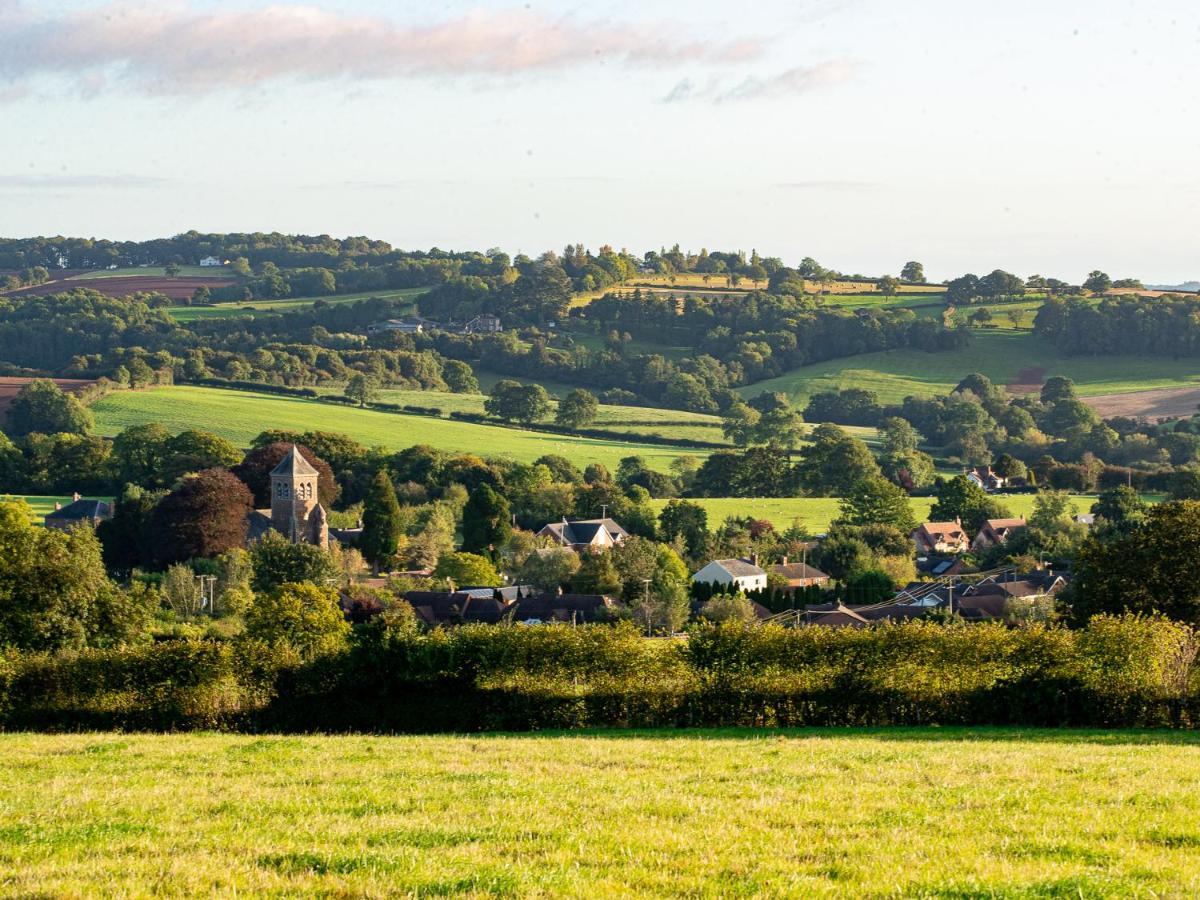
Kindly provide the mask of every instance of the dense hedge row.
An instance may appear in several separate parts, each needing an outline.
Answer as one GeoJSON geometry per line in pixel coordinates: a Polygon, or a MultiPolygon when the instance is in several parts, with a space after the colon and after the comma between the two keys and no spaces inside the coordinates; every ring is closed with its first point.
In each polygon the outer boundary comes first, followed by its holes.
{"type": "Polygon", "coordinates": [[[631,627],[464,627],[449,631],[365,629],[345,651],[302,664],[292,652],[249,642],[164,642],[134,649],[0,657],[0,722],[7,729],[198,728],[287,731],[462,731],[592,727],[757,726],[948,724],[1131,727],[1196,727],[1200,722],[1197,678],[1187,665],[1196,637],[1187,627],[1161,620],[1100,618],[1079,632],[1056,628],[909,624],[868,630],[726,626],[699,627],[686,641],[645,640],[631,627]]]}

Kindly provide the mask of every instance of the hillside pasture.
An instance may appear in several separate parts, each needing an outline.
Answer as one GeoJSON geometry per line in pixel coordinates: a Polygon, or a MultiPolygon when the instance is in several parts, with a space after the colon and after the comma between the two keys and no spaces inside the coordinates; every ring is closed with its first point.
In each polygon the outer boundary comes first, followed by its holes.
{"type": "Polygon", "coordinates": [[[93,275],[76,275],[63,280],[53,280],[41,285],[27,287],[7,292],[11,296],[40,296],[78,289],[91,289],[115,298],[142,292],[153,292],[162,294],[174,301],[190,299],[199,288],[206,287],[213,289],[234,284],[234,279],[226,277],[176,277],[93,275]]]}
{"type": "MultiPolygon", "coordinates": [[[[452,452],[509,457],[526,463],[546,454],[560,454],[583,465],[597,461],[615,471],[621,458],[635,454],[645,458],[649,466],[665,472],[677,456],[704,457],[706,453],[669,446],[640,444],[635,440],[623,441],[564,436],[496,425],[477,424],[427,416],[392,413],[338,406],[306,399],[204,387],[174,386],[141,391],[123,391],[110,394],[92,405],[99,433],[111,436],[132,425],[159,422],[174,433],[193,428],[212,431],[244,447],[265,429],[321,430],[345,433],[365,445],[397,450],[421,443],[452,452]]],[[[435,405],[427,398],[440,395],[424,394],[425,405],[435,405]]]]}
{"type": "MultiPolygon", "coordinates": [[[[706,510],[710,529],[717,527],[727,518],[751,518],[768,520],[780,531],[798,522],[814,534],[827,532],[831,523],[840,516],[840,500],[836,498],[803,497],[789,498],[728,498],[690,498],[689,502],[697,503],[706,510]]],[[[1035,494],[997,495],[996,499],[1007,507],[1014,516],[1028,517],[1034,510],[1035,494]]],[[[909,502],[918,521],[928,520],[935,497],[910,497],[909,502]]],[[[1098,497],[1093,494],[1073,494],[1070,498],[1076,513],[1087,513],[1098,497]]],[[[656,510],[661,511],[669,501],[664,499],[652,501],[656,510]]],[[[1149,503],[1161,500],[1160,495],[1147,494],[1143,496],[1149,503]]]]}
{"type": "Polygon", "coordinates": [[[1082,397],[1164,388],[1178,388],[1200,383],[1200,373],[1196,361],[1139,356],[1063,357],[1053,345],[1034,334],[1009,329],[982,329],[972,332],[971,344],[964,350],[932,353],[910,350],[885,351],[832,360],[796,369],[782,376],[742,387],[739,393],[748,398],[765,391],[781,391],[802,407],[811,395],[820,391],[859,387],[875,392],[884,403],[899,403],[907,396],[933,396],[947,393],[968,374],[980,371],[1001,386],[1016,382],[1021,374],[1039,368],[1044,376],[1064,375],[1073,379],[1082,397]]]}
{"type": "MultiPolygon", "coordinates": [[[[109,269],[87,270],[70,276],[67,280],[88,280],[106,278],[150,277],[159,278],[168,277],[164,266],[134,266],[109,269]]],[[[196,265],[180,265],[177,277],[225,278],[232,281],[235,277],[229,267],[207,267],[196,265]]]]}
{"type": "Polygon", "coordinates": [[[750,730],[443,736],[292,736],[205,734],[7,734],[0,736],[0,773],[5,785],[0,834],[4,893],[13,896],[186,896],[455,897],[1182,897],[1200,894],[1200,796],[1195,789],[1200,740],[1195,733],[940,728],[936,729],[750,730]]]}
{"type": "Polygon", "coordinates": [[[288,312],[311,308],[314,303],[321,302],[330,305],[338,305],[370,299],[401,300],[411,300],[415,302],[416,298],[427,292],[428,288],[411,288],[336,295],[298,297],[275,300],[254,300],[219,303],[205,306],[172,306],[169,310],[170,315],[181,324],[202,320],[243,316],[251,317],[288,312]]]}

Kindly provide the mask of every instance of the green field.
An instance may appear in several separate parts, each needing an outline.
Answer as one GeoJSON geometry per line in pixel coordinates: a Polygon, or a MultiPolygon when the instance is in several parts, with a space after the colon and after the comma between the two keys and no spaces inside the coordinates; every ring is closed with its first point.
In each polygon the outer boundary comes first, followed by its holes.
{"type": "Polygon", "coordinates": [[[985,329],[972,332],[971,346],[961,351],[930,353],[912,350],[886,351],[833,360],[799,368],[785,375],[741,388],[743,396],[752,397],[764,391],[782,391],[802,406],[814,392],[853,387],[874,391],[884,403],[898,403],[908,395],[923,396],[948,393],[966,375],[978,370],[1002,386],[1010,383],[1028,369],[1045,369],[1045,375],[1066,375],[1076,382],[1080,395],[1085,396],[1189,385],[1200,381],[1200,368],[1196,361],[1136,356],[1106,357],[1062,357],[1051,344],[1031,334],[1010,329],[985,329]]]}
{"type": "MultiPolygon", "coordinates": [[[[781,530],[798,521],[812,533],[824,533],[840,514],[839,499],[807,497],[789,498],[728,498],[692,498],[691,502],[698,503],[707,510],[710,529],[719,526],[725,519],[750,517],[769,521],[781,530]]],[[[1033,511],[1035,494],[1014,494],[996,496],[1014,515],[1028,517],[1033,511]]],[[[927,520],[935,497],[911,497],[909,501],[918,520],[927,520]]],[[[1097,499],[1096,495],[1072,495],[1072,501],[1078,513],[1087,513],[1097,499]]],[[[653,500],[655,510],[661,510],[669,500],[653,500]]],[[[1157,495],[1144,495],[1148,502],[1156,502],[1162,499],[1157,495]]]]}
{"type": "Polygon", "coordinates": [[[944,728],[879,730],[604,732],[574,734],[381,737],[88,734],[0,736],[0,888],[7,897],[89,896],[556,897],[1182,897],[1200,894],[1200,737],[1191,733],[1031,731],[944,728]]]}
{"type": "Polygon", "coordinates": [[[333,305],[374,298],[391,300],[400,299],[414,299],[427,291],[425,287],[349,294],[290,298],[279,300],[260,300],[220,303],[209,306],[171,306],[168,311],[175,320],[181,323],[218,318],[228,318],[245,315],[250,316],[291,311],[308,308],[318,301],[333,305]]]}
{"type": "Polygon", "coordinates": [[[3,493],[0,497],[0,502],[12,500],[24,500],[32,509],[39,522],[47,515],[54,511],[56,502],[64,506],[72,502],[72,496],[13,495],[3,493]]]}
{"type": "MultiPolygon", "coordinates": [[[[104,278],[151,277],[161,278],[167,277],[164,266],[148,266],[144,267],[128,267],[113,269],[92,270],[72,276],[66,280],[78,280],[104,278]]],[[[230,267],[203,267],[196,265],[181,265],[176,277],[186,277],[231,278],[235,276],[230,267]]]]}
{"type": "MultiPolygon", "coordinates": [[[[667,471],[671,461],[680,455],[704,456],[703,452],[623,441],[565,437],[506,427],[468,423],[423,416],[397,414],[337,406],[304,399],[211,388],[175,386],[142,391],[115,392],[91,405],[99,433],[111,436],[131,425],[158,421],[173,432],[196,428],[213,431],[245,447],[262,430],[274,428],[344,432],[365,445],[399,449],[420,443],[451,451],[489,456],[507,456],[527,462],[549,453],[561,454],[584,465],[599,461],[614,471],[621,458],[631,455],[642,455],[652,467],[667,471]]],[[[422,394],[426,405],[434,405],[428,399],[442,394],[422,394]]]]}

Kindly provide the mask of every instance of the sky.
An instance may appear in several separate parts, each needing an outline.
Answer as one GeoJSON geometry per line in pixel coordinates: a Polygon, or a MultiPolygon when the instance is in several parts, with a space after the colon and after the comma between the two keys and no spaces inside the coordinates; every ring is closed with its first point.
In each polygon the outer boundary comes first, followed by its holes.
{"type": "Polygon", "coordinates": [[[1200,77],[1200,5],[1191,0],[907,0],[687,0],[612,0],[606,3],[341,0],[321,3],[190,0],[79,2],[0,0],[0,236],[57,234],[139,240],[187,231],[277,231],[375,237],[407,249],[502,249],[533,254],[577,242],[643,251],[679,243],[684,249],[756,250],[792,263],[807,255],[846,273],[883,274],[917,258],[935,280],[998,268],[1079,281],[1092,269],[1160,284],[1200,278],[1200,77]]]}

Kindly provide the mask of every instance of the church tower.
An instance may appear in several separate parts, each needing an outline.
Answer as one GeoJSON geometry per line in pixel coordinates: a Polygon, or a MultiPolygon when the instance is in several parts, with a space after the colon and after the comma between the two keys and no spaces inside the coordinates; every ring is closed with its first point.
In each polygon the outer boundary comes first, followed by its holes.
{"type": "Polygon", "coordinates": [[[294,443],[287,455],[270,474],[271,484],[271,526],[294,543],[310,543],[325,547],[328,543],[328,529],[325,512],[318,502],[318,485],[319,473],[299,452],[294,443]]]}

